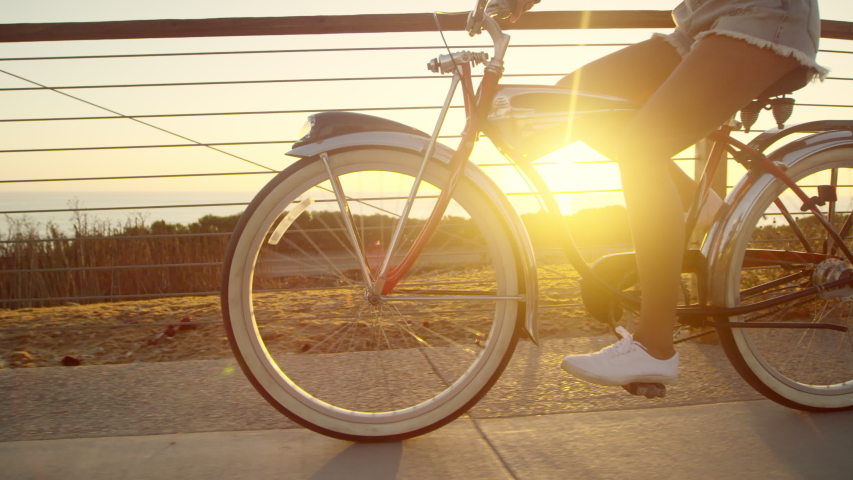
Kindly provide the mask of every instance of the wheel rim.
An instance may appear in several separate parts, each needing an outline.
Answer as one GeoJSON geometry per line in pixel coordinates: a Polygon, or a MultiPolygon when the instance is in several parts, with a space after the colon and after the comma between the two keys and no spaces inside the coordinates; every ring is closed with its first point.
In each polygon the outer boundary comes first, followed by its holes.
{"type": "MultiPolygon", "coordinates": [[[[829,330],[807,329],[732,329],[732,335],[742,355],[752,371],[762,379],[763,383],[787,398],[808,404],[808,397],[841,397],[853,393],[853,345],[850,334],[829,330]]],[[[802,202],[788,189],[782,189],[776,181],[777,188],[769,190],[758,204],[764,207],[750,216],[749,224],[754,226],[741,248],[783,250],[809,253],[796,233],[798,229],[814,252],[821,253],[827,244],[831,244],[825,231],[812,219],[801,213],[802,202]],[[797,228],[793,228],[774,202],[777,198],[785,206],[795,220],[797,228]]],[[[815,279],[814,269],[826,261],[754,266],[732,270],[729,295],[730,305],[745,305],[769,299],[804,289],[823,282],[820,278],[815,279]],[[763,289],[755,288],[773,280],[783,282],[772,288],[763,289]]],[[[810,297],[797,302],[743,316],[738,321],[829,323],[853,328],[853,296],[822,298],[810,297]]],[[[841,230],[853,205],[853,169],[847,160],[838,160],[811,167],[800,172],[788,172],[809,196],[817,196],[817,185],[837,185],[838,200],[819,208],[827,217],[831,216],[836,230],[841,230]]],[[[852,246],[851,235],[847,233],[844,244],[852,246]]],[[[831,403],[819,406],[837,406],[831,403]]]]}
{"type": "MultiPolygon", "coordinates": [[[[461,407],[488,384],[514,336],[517,301],[500,300],[476,301],[386,302],[370,303],[365,290],[352,245],[343,236],[346,224],[331,198],[328,176],[316,167],[297,182],[300,187],[281,193],[281,199],[261,203],[257,210],[263,218],[244,253],[248,265],[242,272],[242,325],[235,325],[235,335],[242,357],[254,356],[253,374],[258,373],[266,390],[288,409],[307,409],[331,419],[375,425],[413,421],[430,413],[441,416],[461,407]],[[314,201],[285,232],[275,246],[268,241],[284,213],[309,196],[314,201]]],[[[458,201],[453,201],[434,240],[427,246],[421,261],[399,285],[397,290],[411,296],[455,292],[510,296],[519,294],[514,262],[505,261],[511,249],[505,238],[493,232],[498,225],[473,190],[465,194],[463,184],[458,201]]],[[[371,271],[381,263],[395,215],[403,206],[399,198],[407,193],[415,171],[411,161],[403,169],[378,160],[366,166],[370,170],[398,170],[365,174],[364,159],[345,155],[333,159],[333,166],[348,197],[356,229],[362,237],[371,271]]],[[[413,211],[415,219],[429,210],[437,190],[429,185],[422,185],[413,211]]],[[[426,182],[439,183],[443,169],[435,168],[427,172],[426,182]]],[[[419,223],[415,220],[407,231],[404,247],[410,243],[419,223]]]]}

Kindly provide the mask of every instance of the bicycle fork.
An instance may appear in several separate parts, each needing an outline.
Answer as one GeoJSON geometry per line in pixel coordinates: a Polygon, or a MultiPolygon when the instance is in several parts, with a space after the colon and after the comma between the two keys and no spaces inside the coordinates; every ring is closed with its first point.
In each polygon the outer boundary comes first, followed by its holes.
{"type": "MultiPolygon", "coordinates": [[[[437,228],[447,208],[479,134],[477,110],[471,82],[470,64],[465,63],[455,68],[452,83],[424,156],[422,164],[413,184],[402,213],[398,220],[384,258],[375,277],[365,277],[371,279],[370,291],[376,295],[388,295],[416,261],[437,228]],[[407,219],[416,198],[425,169],[432,156],[436,142],[454,94],[461,82],[462,85],[467,117],[460,144],[449,165],[451,173],[446,185],[442,188],[436,203],[429,217],[401,262],[394,269],[390,267],[391,260],[399,245],[407,219]]],[[[486,71],[479,103],[486,106],[490,100],[487,85],[496,85],[499,77],[486,71]]]]}

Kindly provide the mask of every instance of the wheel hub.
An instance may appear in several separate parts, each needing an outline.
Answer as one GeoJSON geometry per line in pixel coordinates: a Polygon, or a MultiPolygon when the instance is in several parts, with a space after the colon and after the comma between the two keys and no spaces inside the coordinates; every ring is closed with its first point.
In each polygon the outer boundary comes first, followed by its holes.
{"type": "Polygon", "coordinates": [[[827,259],[817,265],[813,273],[813,283],[818,289],[820,298],[840,298],[845,301],[849,301],[853,300],[853,285],[848,285],[827,290],[821,288],[824,284],[842,279],[849,278],[853,283],[853,267],[850,262],[837,259],[827,259]]]}
{"type": "Polygon", "coordinates": [[[365,300],[370,304],[374,306],[378,305],[381,301],[381,299],[379,295],[368,293],[370,292],[365,292],[365,300]]]}

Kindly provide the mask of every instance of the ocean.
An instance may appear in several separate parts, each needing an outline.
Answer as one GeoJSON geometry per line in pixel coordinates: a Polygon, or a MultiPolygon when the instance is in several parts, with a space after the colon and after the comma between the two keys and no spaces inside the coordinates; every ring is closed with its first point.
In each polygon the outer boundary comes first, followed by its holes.
{"type": "Polygon", "coordinates": [[[0,192],[0,235],[5,236],[9,226],[9,220],[26,218],[39,224],[38,228],[42,233],[46,224],[51,221],[67,232],[73,232],[73,213],[70,207],[75,204],[80,208],[122,208],[118,210],[98,210],[82,212],[89,216],[90,223],[94,220],[108,221],[112,224],[123,224],[129,219],[143,218],[146,224],[160,220],[170,223],[189,224],[208,214],[223,216],[236,214],[245,210],[245,205],[166,208],[140,208],[175,205],[248,204],[257,192],[101,192],[69,191],[67,192],[0,192]],[[26,213],[9,213],[36,210],[60,210],[52,212],[26,213]]]}

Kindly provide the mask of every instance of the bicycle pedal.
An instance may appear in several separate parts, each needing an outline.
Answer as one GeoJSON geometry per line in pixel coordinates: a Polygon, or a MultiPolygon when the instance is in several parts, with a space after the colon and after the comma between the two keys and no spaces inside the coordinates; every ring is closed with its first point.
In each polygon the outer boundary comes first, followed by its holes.
{"type": "Polygon", "coordinates": [[[665,397],[666,393],[666,389],[665,385],[658,383],[631,383],[622,387],[633,395],[640,396],[644,396],[648,399],[665,397]]]}

